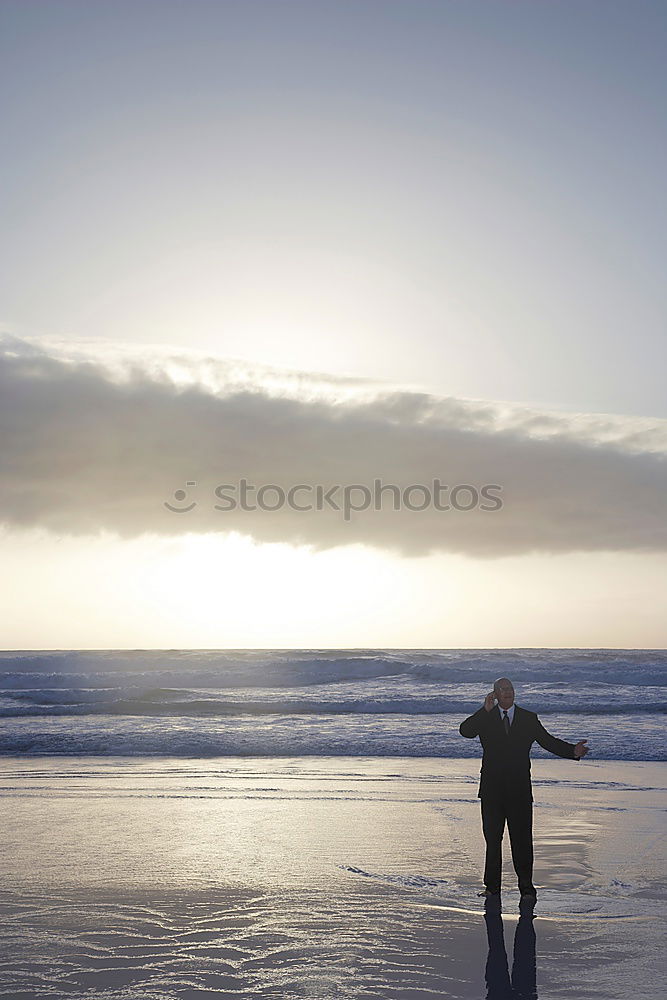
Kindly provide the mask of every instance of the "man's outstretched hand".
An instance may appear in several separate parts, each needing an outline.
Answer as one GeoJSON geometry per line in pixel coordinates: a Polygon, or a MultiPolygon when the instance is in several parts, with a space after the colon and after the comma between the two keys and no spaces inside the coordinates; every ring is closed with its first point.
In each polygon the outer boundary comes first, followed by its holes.
{"type": "Polygon", "coordinates": [[[575,759],[581,759],[585,754],[589,752],[589,748],[586,746],[587,740],[584,739],[580,741],[575,745],[574,752],[575,759]]]}
{"type": "Polygon", "coordinates": [[[495,697],[494,691],[491,691],[486,695],[483,708],[484,707],[487,712],[489,712],[493,709],[494,705],[495,697]]]}

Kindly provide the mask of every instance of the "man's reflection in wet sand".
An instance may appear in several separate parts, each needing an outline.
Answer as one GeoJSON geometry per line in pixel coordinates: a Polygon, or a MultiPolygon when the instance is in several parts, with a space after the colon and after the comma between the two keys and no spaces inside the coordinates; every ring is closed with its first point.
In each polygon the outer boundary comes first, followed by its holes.
{"type": "Polygon", "coordinates": [[[534,915],[532,904],[520,906],[520,918],[516,927],[514,939],[512,972],[510,977],[504,939],[504,932],[499,903],[486,903],[485,919],[489,948],[485,972],[485,978],[487,989],[486,1000],[537,1000],[536,977],[536,937],[533,923],[534,915]]]}

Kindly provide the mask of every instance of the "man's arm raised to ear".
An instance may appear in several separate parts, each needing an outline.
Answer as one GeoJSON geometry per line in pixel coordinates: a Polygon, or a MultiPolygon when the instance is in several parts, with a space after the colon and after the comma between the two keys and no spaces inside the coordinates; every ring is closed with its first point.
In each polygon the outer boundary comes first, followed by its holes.
{"type": "Polygon", "coordinates": [[[479,710],[462,722],[459,728],[460,734],[467,738],[473,738],[478,735],[487,723],[489,718],[489,714],[494,706],[494,700],[495,696],[493,690],[487,694],[483,705],[479,710]]]}

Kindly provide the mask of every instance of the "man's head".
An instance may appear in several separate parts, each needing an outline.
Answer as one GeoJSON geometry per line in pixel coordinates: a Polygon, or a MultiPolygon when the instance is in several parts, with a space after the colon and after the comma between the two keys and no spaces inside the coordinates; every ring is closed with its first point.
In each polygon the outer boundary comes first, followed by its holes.
{"type": "Polygon", "coordinates": [[[514,702],[514,688],[511,681],[505,677],[500,677],[494,683],[494,693],[498,701],[499,706],[501,710],[506,710],[510,708],[514,702]]]}

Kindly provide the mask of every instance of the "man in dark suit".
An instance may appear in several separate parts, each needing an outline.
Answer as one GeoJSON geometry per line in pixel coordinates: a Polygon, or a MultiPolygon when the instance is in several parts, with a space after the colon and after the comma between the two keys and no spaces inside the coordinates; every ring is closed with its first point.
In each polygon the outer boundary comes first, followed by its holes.
{"type": "Polygon", "coordinates": [[[499,895],[501,882],[501,847],[506,821],[509,832],[512,856],[522,900],[528,901],[537,899],[532,880],[533,863],[532,814],[533,799],[530,772],[530,750],[534,741],[550,752],[564,758],[579,760],[588,752],[587,739],[572,745],[549,734],[534,713],[514,704],[514,689],[510,680],[503,677],[495,681],[493,691],[486,696],[483,706],[460,725],[460,734],[468,738],[479,736],[483,749],[483,755],[478,796],[481,800],[482,827],[486,843],[486,852],[484,878],[485,890],[481,895],[492,897],[499,895]]]}

